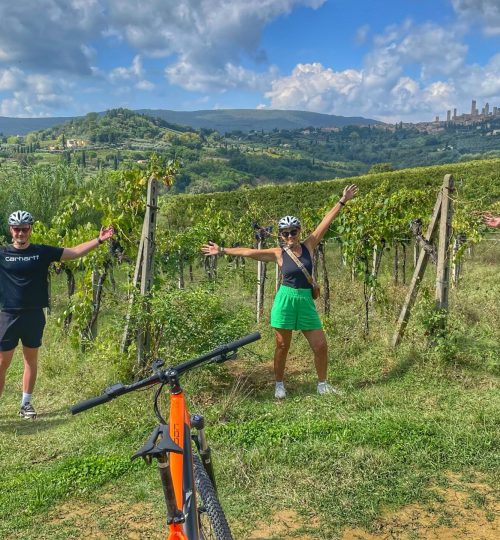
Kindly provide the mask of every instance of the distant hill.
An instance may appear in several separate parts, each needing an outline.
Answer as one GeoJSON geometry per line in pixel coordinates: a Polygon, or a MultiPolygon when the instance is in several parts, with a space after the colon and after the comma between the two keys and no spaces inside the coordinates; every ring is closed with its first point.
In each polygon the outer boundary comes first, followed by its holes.
{"type": "Polygon", "coordinates": [[[20,118],[0,117],[0,133],[7,136],[12,135],[25,135],[31,132],[46,129],[66,122],[71,120],[71,117],[61,117],[39,118],[20,118]]]}
{"type": "MultiPolygon", "coordinates": [[[[347,117],[300,111],[241,109],[204,110],[196,111],[176,111],[160,109],[142,109],[135,112],[152,117],[159,118],[171,124],[187,126],[197,129],[202,128],[217,130],[222,133],[236,131],[248,132],[254,130],[272,131],[274,129],[295,129],[309,127],[319,128],[326,127],[342,127],[350,125],[374,125],[383,123],[376,120],[359,117],[347,117]]],[[[0,132],[4,135],[25,135],[30,132],[44,130],[82,117],[23,118],[0,117],[0,132]]],[[[106,113],[97,113],[101,115],[106,113]]]]}
{"type": "Polygon", "coordinates": [[[103,113],[90,113],[82,117],[77,117],[61,124],[47,128],[38,132],[42,140],[55,139],[64,134],[66,138],[80,138],[95,143],[109,143],[113,144],[120,143],[133,138],[152,140],[160,138],[168,131],[183,132],[189,129],[182,126],[176,126],[160,118],[146,115],[126,109],[121,108],[107,111],[103,113]]]}
{"type": "Polygon", "coordinates": [[[187,111],[180,111],[143,109],[136,111],[151,116],[158,117],[175,124],[189,126],[197,129],[202,128],[214,129],[222,133],[234,131],[248,132],[254,130],[272,131],[274,129],[296,129],[308,127],[320,128],[335,127],[339,128],[350,125],[366,125],[384,124],[380,121],[359,117],[346,117],[302,111],[257,109],[230,109],[187,111]]]}

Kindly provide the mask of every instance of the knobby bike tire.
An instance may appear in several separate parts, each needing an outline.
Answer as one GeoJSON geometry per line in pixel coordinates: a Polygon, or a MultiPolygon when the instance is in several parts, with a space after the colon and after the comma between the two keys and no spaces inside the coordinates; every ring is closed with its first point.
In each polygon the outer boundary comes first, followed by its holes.
{"type": "Polygon", "coordinates": [[[195,484],[197,492],[198,515],[200,530],[200,536],[201,540],[233,540],[232,534],[212,483],[198,455],[193,455],[195,484]]]}

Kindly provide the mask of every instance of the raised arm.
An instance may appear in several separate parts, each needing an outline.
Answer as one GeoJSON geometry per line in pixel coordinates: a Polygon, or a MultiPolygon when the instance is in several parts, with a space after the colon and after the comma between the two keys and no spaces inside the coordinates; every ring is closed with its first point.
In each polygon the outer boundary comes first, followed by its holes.
{"type": "Polygon", "coordinates": [[[226,254],[232,256],[237,256],[246,257],[265,262],[278,262],[278,258],[281,252],[281,248],[257,249],[240,247],[222,248],[214,242],[210,241],[208,243],[202,246],[201,250],[205,256],[222,254],[226,254]]]}
{"type": "Polygon", "coordinates": [[[344,188],[343,195],[335,205],[335,206],[331,208],[314,231],[314,232],[309,235],[304,242],[310,251],[313,251],[321,241],[328,230],[332,222],[343,207],[350,200],[357,194],[358,190],[357,186],[353,184],[344,188]]]}
{"type": "Polygon", "coordinates": [[[85,255],[93,249],[97,247],[108,239],[112,237],[114,233],[114,230],[112,226],[106,228],[102,227],[98,237],[83,243],[71,248],[64,248],[62,255],[60,260],[63,261],[76,259],[85,255]]]}

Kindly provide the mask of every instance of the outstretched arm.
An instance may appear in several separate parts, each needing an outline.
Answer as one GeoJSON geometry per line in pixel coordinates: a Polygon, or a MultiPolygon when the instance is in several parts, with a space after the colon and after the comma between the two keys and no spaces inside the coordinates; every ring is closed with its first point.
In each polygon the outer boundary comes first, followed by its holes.
{"type": "Polygon", "coordinates": [[[334,207],[327,213],[311,235],[308,236],[304,242],[310,251],[315,249],[321,241],[328,230],[333,220],[349,200],[350,200],[357,194],[358,190],[357,186],[353,184],[345,187],[342,196],[334,207]]]}
{"type": "Polygon", "coordinates": [[[61,257],[60,261],[71,260],[76,259],[85,255],[93,249],[97,247],[102,243],[108,239],[114,234],[114,230],[112,226],[106,228],[102,227],[98,237],[83,243],[71,248],[64,248],[64,250],[61,257]]]}
{"type": "Polygon", "coordinates": [[[246,257],[265,262],[278,262],[278,256],[280,252],[280,248],[258,249],[238,247],[222,248],[214,242],[210,241],[208,243],[202,246],[201,250],[205,256],[222,254],[226,254],[232,256],[237,256],[246,257]]]}

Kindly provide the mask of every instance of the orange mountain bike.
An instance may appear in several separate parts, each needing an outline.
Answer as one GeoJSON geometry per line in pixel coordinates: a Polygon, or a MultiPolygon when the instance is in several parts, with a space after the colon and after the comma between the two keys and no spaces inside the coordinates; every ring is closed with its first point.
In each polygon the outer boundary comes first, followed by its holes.
{"type": "Polygon", "coordinates": [[[224,362],[236,357],[237,349],[261,338],[260,333],[253,333],[233,342],[225,344],[204,355],[169,368],[163,369],[163,362],[158,360],[153,363],[153,375],[130,385],[115,384],[105,389],[103,395],[80,402],[71,408],[71,412],[75,414],[104,403],[124,394],[156,384],[160,385],[155,394],[154,401],[155,414],[160,422],[146,442],[131,458],[135,459],[141,457],[149,464],[156,458],[167,509],[168,540],[232,540],[232,536],[222,508],[218,499],[210,449],[205,434],[204,419],[200,414],[189,416],[184,392],[180,385],[179,377],[188,371],[203,364],[224,362]],[[168,424],[161,414],[158,402],[163,389],[167,384],[170,388],[170,414],[168,424]],[[191,432],[194,427],[195,433],[191,432]]]}

